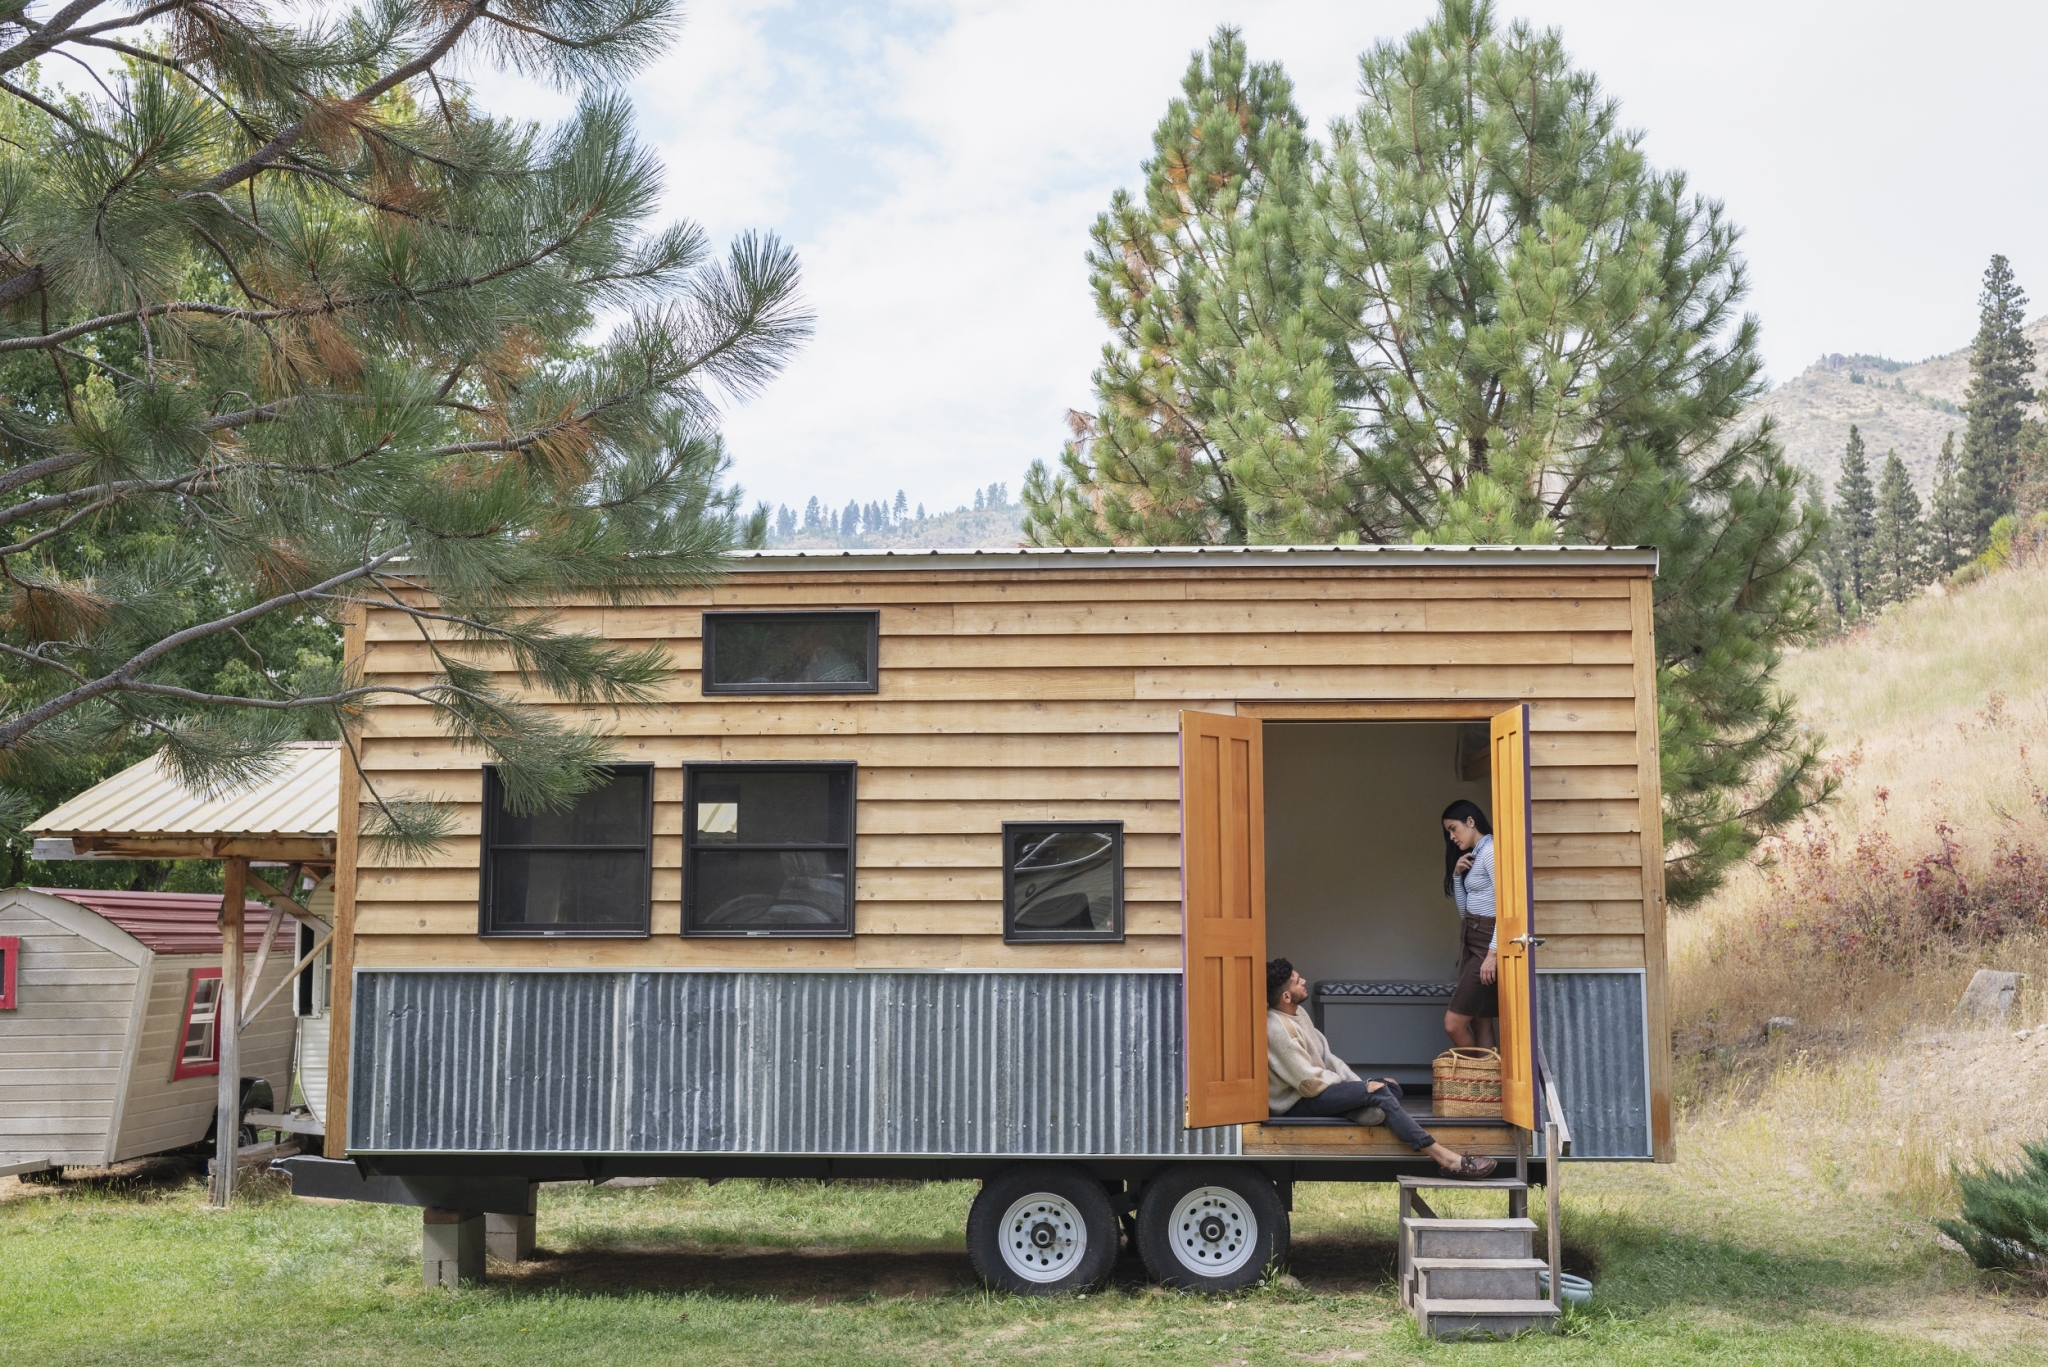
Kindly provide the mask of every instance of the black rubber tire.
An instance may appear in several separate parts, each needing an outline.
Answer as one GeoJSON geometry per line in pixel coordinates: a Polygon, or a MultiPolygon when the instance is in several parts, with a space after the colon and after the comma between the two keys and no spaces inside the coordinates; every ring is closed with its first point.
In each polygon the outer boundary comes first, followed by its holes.
{"type": "Polygon", "coordinates": [[[977,1274],[991,1287],[1021,1295],[1053,1295],[1094,1290],[1109,1279],[1118,1253],[1120,1224],[1100,1181],[1076,1167],[1057,1164],[1028,1164],[1006,1169],[984,1182],[970,1209],[966,1230],[969,1256],[977,1274]],[[1007,1214],[1018,1201],[1041,1191],[1060,1198],[1079,1216],[1086,1239],[1080,1255],[1066,1272],[1055,1280],[1035,1281],[1015,1271],[1005,1259],[1003,1243],[1010,1233],[1002,1227],[1007,1214]]]}
{"type": "Polygon", "coordinates": [[[1195,1164],[1168,1168],[1147,1185],[1137,1213],[1138,1249],[1151,1278],[1165,1286],[1210,1292],[1233,1292],[1258,1282],[1270,1267],[1285,1262],[1290,1238],[1288,1215],[1271,1181],[1250,1165],[1195,1164]],[[1171,1227],[1175,1210],[1186,1197],[1207,1186],[1234,1195],[1255,1228],[1250,1231],[1251,1255],[1230,1271],[1212,1274],[1182,1258],[1178,1248],[1181,1232],[1171,1227]]]}

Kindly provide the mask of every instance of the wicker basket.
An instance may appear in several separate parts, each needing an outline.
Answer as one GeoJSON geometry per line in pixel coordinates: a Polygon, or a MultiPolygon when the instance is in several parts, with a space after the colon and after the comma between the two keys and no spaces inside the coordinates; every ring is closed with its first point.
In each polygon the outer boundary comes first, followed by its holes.
{"type": "Polygon", "coordinates": [[[1492,1049],[1455,1047],[1436,1057],[1433,1063],[1432,1113],[1439,1117],[1474,1117],[1499,1118],[1502,1114],[1501,1064],[1499,1051],[1492,1049]]]}

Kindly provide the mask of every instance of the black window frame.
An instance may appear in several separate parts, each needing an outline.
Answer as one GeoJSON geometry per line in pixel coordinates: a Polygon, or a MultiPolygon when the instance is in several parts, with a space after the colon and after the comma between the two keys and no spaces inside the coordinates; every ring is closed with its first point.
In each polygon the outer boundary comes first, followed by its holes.
{"type": "Polygon", "coordinates": [[[855,933],[857,862],[858,763],[853,761],[709,761],[684,765],[682,875],[680,936],[693,939],[733,939],[852,938],[855,933]],[[693,927],[697,898],[697,856],[701,848],[713,851],[846,851],[845,917],[842,927],[771,929],[698,929],[693,927]],[[700,847],[697,842],[698,785],[702,777],[740,771],[765,772],[845,772],[847,779],[846,842],[744,844],[729,842],[700,847]]]}
{"type": "Polygon", "coordinates": [[[811,611],[747,610],[703,612],[700,627],[702,657],[700,663],[700,692],[705,696],[734,695],[874,693],[879,691],[879,610],[828,610],[811,611]],[[795,621],[818,621],[863,617],[867,624],[867,680],[861,684],[839,681],[715,684],[715,623],[727,620],[772,619],[795,621]]]}
{"type": "Polygon", "coordinates": [[[1125,886],[1126,831],[1124,821],[1061,820],[1003,821],[1000,854],[1002,873],[1002,927],[1004,944],[1089,943],[1123,943],[1126,937],[1125,886]],[[1014,833],[1053,830],[1091,831],[1113,836],[1111,926],[1106,930],[1019,930],[1016,925],[1015,871],[1012,854],[1014,833]]]}
{"type": "Polygon", "coordinates": [[[495,840],[495,828],[503,805],[496,765],[482,765],[482,819],[480,828],[478,934],[485,938],[649,938],[651,933],[654,856],[654,790],[656,786],[656,765],[644,762],[623,762],[605,766],[609,771],[636,770],[646,773],[646,799],[643,813],[645,845],[508,844],[495,840]],[[645,896],[636,925],[586,923],[565,925],[503,928],[493,926],[493,907],[495,888],[495,853],[503,849],[542,852],[617,852],[644,849],[645,896]]]}

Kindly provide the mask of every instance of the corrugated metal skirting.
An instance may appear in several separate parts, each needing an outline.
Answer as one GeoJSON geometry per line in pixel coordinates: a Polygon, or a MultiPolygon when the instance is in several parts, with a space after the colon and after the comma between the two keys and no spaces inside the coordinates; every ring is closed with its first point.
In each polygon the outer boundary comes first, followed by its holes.
{"type": "Polygon", "coordinates": [[[1574,1158],[1648,1159],[1651,1155],[1643,974],[1636,972],[1538,972],[1538,1037],[1554,1076],[1572,1134],[1574,1158]]]}
{"type": "Polygon", "coordinates": [[[1182,1129],[1180,979],[1168,974],[365,973],[357,975],[349,1147],[366,1152],[1217,1155],[1238,1153],[1237,1127],[1182,1129]]]}

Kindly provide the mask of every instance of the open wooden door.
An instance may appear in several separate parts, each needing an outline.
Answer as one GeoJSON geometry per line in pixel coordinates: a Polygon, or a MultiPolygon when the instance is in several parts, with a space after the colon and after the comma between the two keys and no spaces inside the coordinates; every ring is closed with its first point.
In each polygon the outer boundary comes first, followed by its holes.
{"type": "Polygon", "coordinates": [[[1504,1119],[1527,1130],[1537,1130],[1533,948],[1536,942],[1531,932],[1533,850],[1530,831],[1528,707],[1524,703],[1492,718],[1492,788],[1499,1021],[1504,1119]]]}
{"type": "Polygon", "coordinates": [[[1265,891],[1262,726],[1258,719],[1185,711],[1180,714],[1184,924],[1183,988],[1186,1096],[1185,1125],[1189,1128],[1264,1121],[1268,1114],[1268,1076],[1265,1037],[1265,891]]]}

